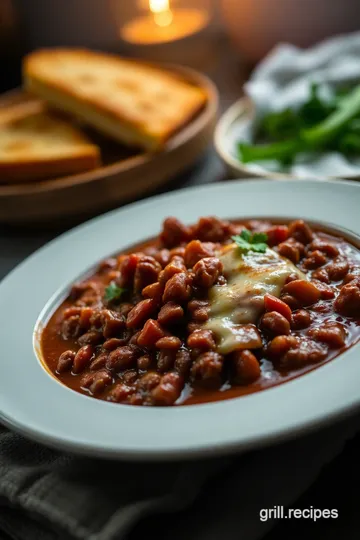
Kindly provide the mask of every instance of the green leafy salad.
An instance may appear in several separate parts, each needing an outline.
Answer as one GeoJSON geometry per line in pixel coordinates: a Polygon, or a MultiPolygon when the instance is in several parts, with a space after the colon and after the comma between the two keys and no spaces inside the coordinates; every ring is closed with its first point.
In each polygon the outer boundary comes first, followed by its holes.
{"type": "Polygon", "coordinates": [[[254,143],[238,142],[238,158],[244,163],[267,160],[276,160],[283,166],[290,166],[299,153],[308,152],[321,152],[336,151],[346,155],[360,155],[360,85],[353,88],[341,89],[334,92],[330,99],[326,99],[321,96],[319,85],[312,84],[309,99],[297,110],[288,108],[277,112],[272,112],[264,116],[260,121],[254,134],[254,143]]]}

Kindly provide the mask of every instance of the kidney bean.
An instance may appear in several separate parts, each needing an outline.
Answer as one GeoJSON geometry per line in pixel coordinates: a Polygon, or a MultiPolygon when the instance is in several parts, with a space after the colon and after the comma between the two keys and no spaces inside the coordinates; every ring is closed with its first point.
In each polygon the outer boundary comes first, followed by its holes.
{"type": "Polygon", "coordinates": [[[321,251],[317,250],[308,253],[307,257],[304,259],[303,264],[306,269],[314,269],[318,268],[322,266],[327,262],[327,258],[326,257],[321,251]]]}
{"type": "Polygon", "coordinates": [[[161,381],[151,392],[151,398],[153,402],[157,405],[173,405],[180,396],[184,383],[183,379],[181,375],[175,372],[165,374],[161,379],[161,381]]]}
{"type": "Polygon", "coordinates": [[[135,366],[137,359],[141,354],[140,349],[134,345],[125,345],[127,346],[120,347],[111,352],[106,363],[106,367],[110,370],[118,372],[122,370],[129,369],[135,366]]]}
{"type": "Polygon", "coordinates": [[[198,240],[193,240],[186,245],[184,257],[185,264],[188,268],[192,268],[197,262],[206,257],[210,257],[214,256],[215,252],[215,244],[211,242],[201,242],[198,240]]]}
{"type": "Polygon", "coordinates": [[[103,316],[103,334],[106,339],[119,336],[119,334],[122,334],[125,329],[126,325],[125,318],[124,316],[113,311],[105,310],[103,316]]]}
{"type": "Polygon", "coordinates": [[[314,238],[316,239],[309,245],[309,250],[314,251],[319,251],[331,258],[333,258],[339,255],[339,251],[337,247],[329,242],[327,242],[318,238],[314,238]]]}
{"type": "Polygon", "coordinates": [[[276,311],[271,311],[273,312],[268,312],[264,314],[261,320],[261,327],[268,332],[273,335],[286,335],[290,334],[290,324],[287,318],[282,315],[276,311]]]}
{"type": "Polygon", "coordinates": [[[129,386],[123,383],[118,383],[114,388],[109,396],[110,400],[118,403],[122,403],[126,402],[135,391],[135,389],[133,386],[129,386]]]}
{"type": "Polygon", "coordinates": [[[77,374],[84,370],[89,364],[94,354],[94,349],[92,345],[88,344],[81,347],[77,352],[74,359],[73,367],[72,371],[77,374]]]}
{"type": "Polygon", "coordinates": [[[335,294],[334,289],[329,285],[323,282],[315,280],[313,280],[314,285],[315,285],[320,292],[320,298],[324,300],[328,300],[334,298],[335,294]]]}
{"type": "Polygon", "coordinates": [[[201,354],[198,357],[193,363],[190,370],[191,376],[194,381],[200,382],[205,384],[216,385],[220,385],[224,360],[223,356],[213,351],[209,351],[201,354]]]}
{"type": "Polygon", "coordinates": [[[181,346],[182,342],[181,341],[178,337],[174,336],[166,336],[164,337],[159,339],[156,343],[156,347],[159,349],[178,350],[181,346]]]}
{"type": "Polygon", "coordinates": [[[90,371],[96,371],[105,367],[108,357],[108,351],[103,351],[91,362],[90,367],[90,371]]]}
{"type": "Polygon", "coordinates": [[[221,242],[229,237],[229,223],[221,220],[216,217],[209,216],[207,217],[201,217],[198,222],[195,226],[193,230],[193,235],[195,238],[205,242],[221,242]]]}
{"type": "Polygon", "coordinates": [[[146,354],[137,359],[137,366],[140,371],[148,371],[151,367],[152,363],[152,359],[150,355],[146,354]]]}
{"type": "Polygon", "coordinates": [[[343,281],[343,285],[344,285],[360,277],[360,268],[356,268],[352,267],[349,271],[349,272],[345,277],[343,281]]]}
{"type": "Polygon", "coordinates": [[[194,275],[194,284],[200,287],[209,288],[213,286],[216,282],[219,276],[223,270],[223,266],[221,262],[218,258],[214,257],[209,257],[202,259],[196,263],[193,269],[194,275]]]}
{"type": "Polygon", "coordinates": [[[192,334],[193,332],[202,328],[202,324],[201,324],[197,322],[189,322],[187,326],[187,330],[188,334],[192,334]]]}
{"type": "Polygon", "coordinates": [[[119,347],[120,347],[126,344],[129,338],[127,337],[125,340],[120,338],[111,338],[107,340],[103,343],[103,348],[107,350],[108,351],[112,351],[119,347]]]}
{"type": "Polygon", "coordinates": [[[187,301],[191,294],[191,287],[190,283],[191,281],[188,275],[185,272],[176,274],[167,281],[164,292],[163,297],[163,302],[165,303],[171,301],[181,304],[187,301]]]}
{"type": "Polygon", "coordinates": [[[339,348],[345,346],[346,332],[344,327],[340,323],[332,322],[328,322],[319,327],[315,328],[311,328],[308,332],[308,336],[313,338],[319,341],[326,343],[333,348],[339,348]]]}
{"type": "Polygon", "coordinates": [[[79,323],[80,327],[85,330],[89,330],[91,326],[91,319],[94,313],[94,309],[89,307],[83,307],[85,308],[80,308],[80,312],[79,323]]]}
{"type": "Polygon", "coordinates": [[[267,348],[267,354],[270,359],[274,362],[278,361],[291,347],[296,346],[297,342],[296,337],[292,336],[276,336],[269,344],[267,348]]]}
{"type": "Polygon", "coordinates": [[[203,322],[207,321],[209,317],[209,313],[210,309],[209,302],[205,300],[191,300],[188,304],[188,312],[192,320],[196,322],[203,322]]]}
{"type": "Polygon", "coordinates": [[[285,257],[291,261],[295,264],[299,262],[304,252],[304,246],[298,242],[289,240],[283,242],[278,245],[278,252],[281,256],[285,257]]]}
{"type": "Polygon", "coordinates": [[[79,315],[74,315],[69,317],[62,322],[61,330],[62,338],[65,340],[78,337],[80,333],[79,315]]]}
{"type": "Polygon", "coordinates": [[[137,341],[141,331],[140,330],[136,332],[129,338],[128,344],[134,345],[138,345],[137,341]]]}
{"type": "Polygon", "coordinates": [[[133,309],[134,305],[130,303],[121,303],[119,307],[118,308],[119,314],[125,318],[126,319],[129,312],[133,309]]]}
{"type": "Polygon", "coordinates": [[[296,298],[296,299],[303,307],[311,305],[315,303],[320,299],[321,293],[313,283],[308,281],[299,279],[291,282],[287,284],[283,287],[283,293],[287,293],[296,298]]]}
{"type": "Polygon", "coordinates": [[[177,372],[184,376],[187,376],[190,370],[191,364],[192,364],[192,360],[189,351],[188,351],[184,349],[178,351],[175,358],[175,362],[174,367],[177,372]]]}
{"type": "Polygon", "coordinates": [[[139,292],[148,285],[157,282],[159,273],[162,269],[161,265],[153,257],[147,256],[143,256],[139,261],[136,267],[134,278],[134,288],[135,292],[139,292]]]}
{"type": "Polygon", "coordinates": [[[289,230],[288,228],[289,236],[305,245],[310,243],[313,239],[314,236],[309,226],[302,220],[295,220],[289,224],[289,230]]]}
{"type": "Polygon", "coordinates": [[[133,370],[129,370],[122,375],[122,380],[125,384],[130,385],[134,384],[137,380],[138,379],[138,375],[137,371],[133,370]]]}
{"type": "Polygon", "coordinates": [[[330,282],[329,276],[327,271],[327,267],[323,268],[322,268],[315,270],[312,274],[313,281],[314,280],[320,281],[324,283],[329,284],[330,282]]]}
{"type": "Polygon", "coordinates": [[[135,392],[130,396],[128,401],[130,405],[140,406],[143,405],[144,400],[142,395],[139,393],[135,392]]]}
{"type": "Polygon", "coordinates": [[[285,284],[292,282],[290,281],[294,281],[298,279],[299,279],[299,275],[295,273],[291,273],[287,278],[286,277],[285,284]]]}
{"type": "Polygon", "coordinates": [[[304,309],[300,309],[292,313],[291,322],[291,328],[295,330],[298,330],[306,328],[311,325],[311,316],[309,312],[304,309]]]}
{"type": "Polygon", "coordinates": [[[97,395],[101,393],[108,385],[112,384],[112,378],[108,371],[104,369],[93,374],[93,379],[91,383],[88,387],[90,392],[94,395],[97,395]]]}
{"type": "Polygon", "coordinates": [[[148,298],[153,299],[158,303],[160,303],[163,293],[164,289],[164,285],[158,282],[149,285],[145,287],[142,291],[142,295],[144,298],[148,298]]]}
{"type": "Polygon", "coordinates": [[[239,351],[234,351],[232,359],[235,373],[234,377],[234,381],[238,384],[244,385],[248,385],[256,381],[261,375],[261,371],[259,363],[255,355],[251,351],[247,350],[243,350],[239,351]]]}
{"type": "Polygon", "coordinates": [[[342,286],[339,295],[336,299],[334,303],[335,311],[343,315],[348,316],[353,316],[355,317],[360,315],[360,278],[357,278],[352,281],[342,286]]]}
{"type": "Polygon", "coordinates": [[[144,322],[156,309],[156,302],[152,299],[145,299],[136,304],[133,308],[128,314],[126,324],[128,328],[137,328],[141,326],[144,322]]]}
{"type": "Polygon", "coordinates": [[[266,233],[268,237],[267,243],[271,246],[277,245],[287,240],[289,234],[289,230],[287,226],[281,225],[277,225],[267,229],[266,233]]]}
{"type": "Polygon", "coordinates": [[[280,299],[286,304],[287,304],[291,311],[299,308],[299,304],[298,300],[294,297],[288,294],[282,294],[280,299]]]}
{"type": "Polygon", "coordinates": [[[187,339],[187,343],[188,347],[193,349],[195,348],[203,350],[214,350],[216,347],[216,345],[213,334],[210,330],[202,329],[198,329],[191,333],[187,339]]]}
{"type": "Polygon", "coordinates": [[[170,252],[169,250],[165,248],[166,249],[162,249],[155,254],[154,253],[154,258],[159,262],[163,269],[169,262],[170,260],[170,252]]]}
{"type": "Polygon", "coordinates": [[[172,248],[170,251],[170,261],[174,259],[174,258],[181,259],[183,263],[184,261],[185,247],[183,246],[177,246],[179,247],[172,248]]]}
{"type": "Polygon", "coordinates": [[[169,371],[173,368],[175,360],[176,354],[176,350],[166,350],[164,349],[159,352],[157,359],[157,368],[159,372],[165,372],[169,371]]]}
{"type": "Polygon", "coordinates": [[[82,335],[78,340],[79,345],[84,345],[88,344],[93,345],[98,345],[103,339],[103,337],[101,333],[94,330],[95,331],[90,331],[82,335]]]}
{"type": "Polygon", "coordinates": [[[339,257],[336,257],[333,262],[328,265],[326,269],[330,280],[333,281],[339,281],[343,279],[346,275],[348,272],[349,268],[349,264],[347,260],[343,258],[339,257]]]}
{"type": "Polygon", "coordinates": [[[163,228],[159,238],[166,248],[171,248],[183,242],[187,242],[190,238],[191,233],[189,228],[183,224],[177,219],[174,217],[168,217],[163,223],[163,228]]]}
{"type": "Polygon", "coordinates": [[[157,386],[161,381],[161,376],[159,373],[153,372],[149,372],[142,376],[137,382],[137,390],[139,390],[147,392],[151,390],[157,386]]]}
{"type": "Polygon", "coordinates": [[[174,257],[159,275],[159,280],[162,285],[165,285],[167,281],[171,278],[176,274],[180,273],[184,273],[186,270],[186,268],[182,259],[178,257],[174,257]]]}
{"type": "Polygon", "coordinates": [[[178,323],[183,320],[184,312],[183,308],[179,305],[173,302],[168,302],[161,308],[158,317],[158,322],[165,326],[171,326],[178,323]]]}
{"type": "Polygon", "coordinates": [[[138,253],[134,253],[128,255],[122,256],[119,262],[119,266],[120,276],[117,282],[119,286],[127,288],[131,288],[133,284],[136,268],[139,261],[142,255],[138,253]]]}
{"type": "Polygon", "coordinates": [[[165,337],[166,333],[163,329],[158,322],[152,319],[146,320],[146,322],[138,337],[137,342],[140,347],[151,348],[155,347],[156,342],[163,337],[165,337]]]}
{"type": "Polygon", "coordinates": [[[63,373],[72,369],[73,364],[76,353],[75,352],[71,350],[67,350],[61,354],[58,360],[56,371],[59,373],[63,373]]]}

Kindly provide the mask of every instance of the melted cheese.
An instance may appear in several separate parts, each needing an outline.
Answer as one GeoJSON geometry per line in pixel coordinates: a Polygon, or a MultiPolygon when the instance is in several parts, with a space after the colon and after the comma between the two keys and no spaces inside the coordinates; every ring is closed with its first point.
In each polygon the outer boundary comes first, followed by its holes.
{"type": "Polygon", "coordinates": [[[279,297],[282,289],[288,276],[294,273],[298,275],[300,279],[306,279],[303,273],[290,261],[269,248],[263,253],[258,253],[251,251],[246,254],[241,253],[235,243],[225,247],[223,251],[218,255],[224,267],[224,274],[227,279],[227,285],[215,285],[209,290],[210,310],[210,317],[204,327],[213,331],[218,340],[218,351],[225,354],[237,349],[246,348],[256,348],[261,347],[261,342],[255,328],[244,331],[243,325],[256,322],[258,318],[264,309],[264,295],[269,294],[279,297]]]}

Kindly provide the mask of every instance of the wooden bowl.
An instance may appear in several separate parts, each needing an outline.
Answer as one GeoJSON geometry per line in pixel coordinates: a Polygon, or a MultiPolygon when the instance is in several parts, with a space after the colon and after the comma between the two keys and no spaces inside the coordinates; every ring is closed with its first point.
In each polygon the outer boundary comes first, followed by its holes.
{"type": "MultiPolygon", "coordinates": [[[[103,154],[105,164],[101,168],[79,174],[27,184],[0,185],[0,222],[10,224],[51,223],[66,219],[72,220],[92,215],[140,197],[160,187],[188,168],[200,157],[212,140],[218,105],[218,94],[215,85],[205,76],[189,68],[166,64],[166,68],[184,79],[205,89],[208,96],[206,105],[191,122],[169,140],[164,150],[156,154],[144,153],[137,153],[91,132],[97,138],[103,154]]],[[[15,90],[2,96],[0,102],[0,107],[35,99],[21,90],[15,90]]]]}

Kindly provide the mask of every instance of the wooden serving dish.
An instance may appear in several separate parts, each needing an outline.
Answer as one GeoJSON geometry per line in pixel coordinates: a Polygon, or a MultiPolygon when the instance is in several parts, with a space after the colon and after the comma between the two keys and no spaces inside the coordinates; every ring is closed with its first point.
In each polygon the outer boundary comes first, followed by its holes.
{"type": "MultiPolygon", "coordinates": [[[[22,184],[0,185],[0,222],[10,224],[51,223],[66,219],[72,220],[92,215],[138,198],[157,189],[188,168],[198,159],[212,140],[218,105],[218,95],[215,85],[205,76],[189,68],[167,64],[166,68],[184,79],[205,89],[208,96],[207,104],[193,120],[169,140],[164,150],[156,154],[138,153],[91,132],[92,138],[96,140],[101,148],[104,165],[98,169],[79,174],[32,183],[22,184]]],[[[0,107],[35,99],[19,89],[8,93],[0,97],[0,107]]]]}

